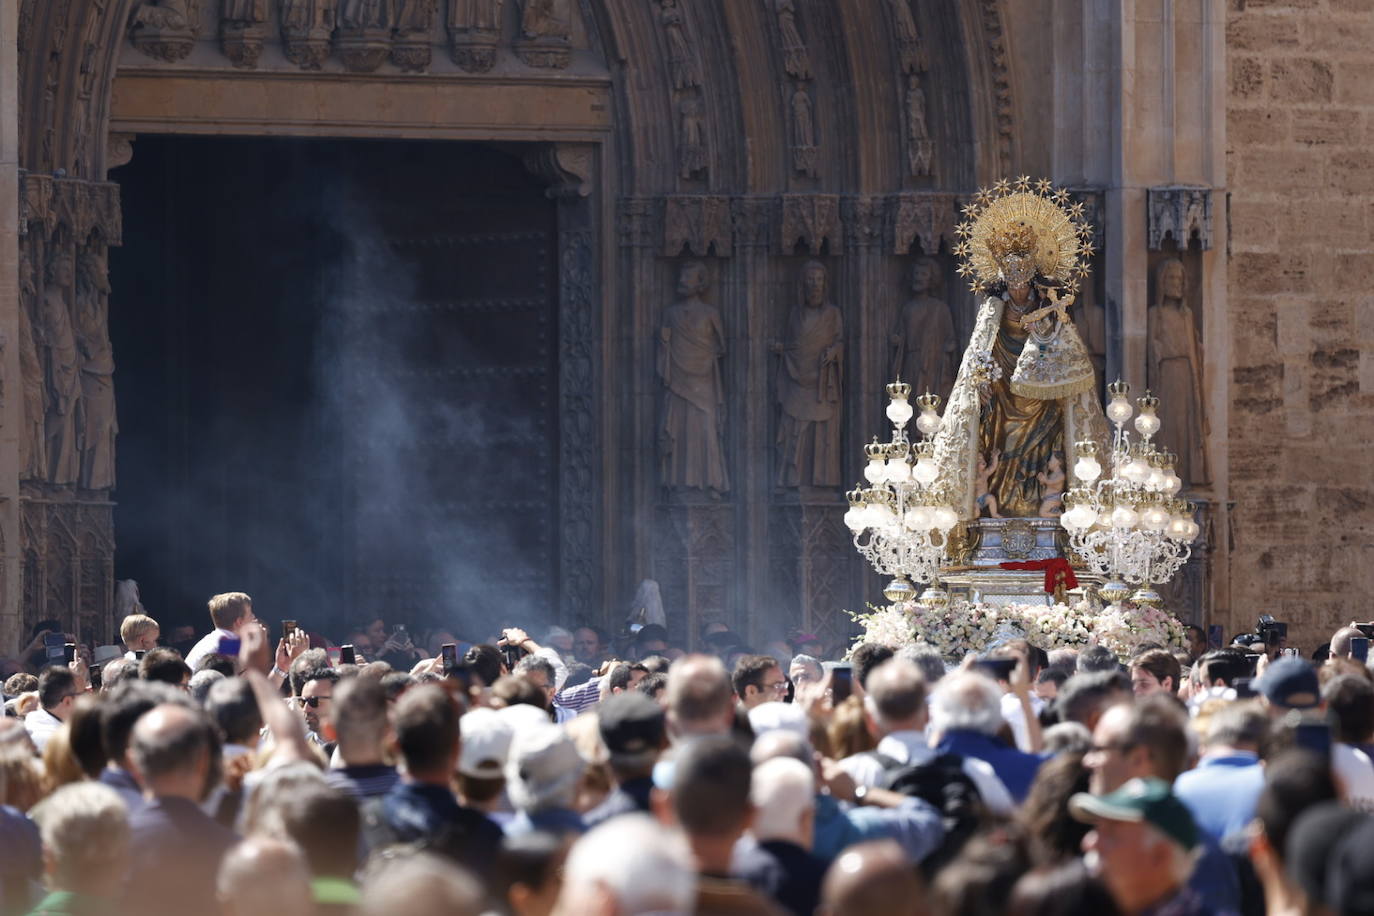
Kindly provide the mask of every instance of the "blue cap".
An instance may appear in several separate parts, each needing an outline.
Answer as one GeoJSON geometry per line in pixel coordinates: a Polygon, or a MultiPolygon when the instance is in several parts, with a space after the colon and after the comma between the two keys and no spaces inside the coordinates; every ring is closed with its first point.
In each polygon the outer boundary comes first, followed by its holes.
{"type": "Polygon", "coordinates": [[[1283,656],[1270,663],[1261,676],[1252,685],[1271,705],[1294,709],[1305,709],[1317,706],[1321,701],[1321,692],[1317,672],[1307,661],[1296,657],[1283,656]]]}

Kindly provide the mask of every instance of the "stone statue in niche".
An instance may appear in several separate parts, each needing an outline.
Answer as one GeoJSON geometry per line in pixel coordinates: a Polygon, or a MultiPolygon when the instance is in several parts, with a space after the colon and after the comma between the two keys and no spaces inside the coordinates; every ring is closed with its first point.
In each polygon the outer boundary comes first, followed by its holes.
{"type": "Polygon", "coordinates": [[[793,122],[793,165],[795,171],[813,177],[817,176],[817,150],[813,108],[811,97],[805,83],[797,82],[791,100],[791,106],[793,122]]]}
{"type": "Polygon", "coordinates": [[[909,82],[906,98],[907,117],[906,121],[908,162],[910,173],[914,176],[922,176],[931,174],[934,146],[929,136],[927,122],[926,97],[918,76],[909,76],[909,82]]]}
{"type": "Polygon", "coordinates": [[[57,485],[73,484],[78,480],[80,465],[76,428],[78,403],[81,391],[80,363],[67,299],[74,293],[75,273],[74,255],[68,245],[57,243],[48,260],[45,288],[41,300],[41,345],[48,397],[45,421],[45,435],[48,458],[47,481],[57,485]]]}
{"type": "Polygon", "coordinates": [[[348,71],[359,73],[373,72],[386,60],[391,51],[392,33],[389,20],[389,4],[384,0],[339,0],[338,15],[338,30],[333,39],[338,57],[348,71]]]}
{"type": "Polygon", "coordinates": [[[388,27],[387,14],[387,4],[382,0],[340,0],[338,11],[338,24],[340,28],[350,30],[384,29],[388,27]]]}
{"type": "Polygon", "coordinates": [[[494,65],[496,47],[500,37],[504,0],[449,0],[449,24],[451,55],[455,63],[461,68],[470,72],[486,72],[494,65]]]}
{"type": "Polygon", "coordinates": [[[842,411],[843,317],[839,308],[828,300],[828,277],[825,265],[812,259],[802,267],[799,286],[800,302],[789,313],[784,339],[773,342],[773,349],[780,359],[778,385],[781,414],[777,437],[779,456],[778,484],[783,487],[833,487],[841,485],[840,427],[842,411]]]}
{"type": "Polygon", "coordinates": [[[130,17],[130,38],[136,48],[146,55],[169,63],[181,60],[190,53],[200,32],[200,0],[143,0],[130,17]]]}
{"type": "Polygon", "coordinates": [[[1085,281],[1080,288],[1077,301],[1079,315],[1077,320],[1083,341],[1094,368],[1095,375],[1099,382],[1106,382],[1107,324],[1106,310],[1098,300],[1093,283],[1085,281]]]}
{"type": "Polygon", "coordinates": [[[1156,270],[1154,300],[1148,311],[1147,384],[1161,402],[1160,410],[1161,426],[1156,438],[1163,447],[1177,453],[1176,472],[1187,487],[1210,483],[1205,448],[1207,428],[1202,397],[1202,350],[1194,312],[1186,302],[1187,282],[1185,264],[1173,256],[1161,262],[1156,270]]]}
{"type": "Polygon", "coordinates": [[[662,0],[661,15],[667,43],[670,74],[676,89],[685,89],[700,85],[701,79],[700,68],[687,36],[683,12],[677,0],[662,0]]]}
{"type": "Polygon", "coordinates": [[[678,104],[680,124],[679,155],[680,174],[682,178],[689,179],[706,169],[708,162],[702,101],[698,94],[694,93],[683,98],[678,104]]]}
{"type": "Polygon", "coordinates": [[[427,69],[431,61],[432,53],[429,34],[433,26],[436,0],[393,0],[391,25],[395,33],[391,53],[392,62],[404,72],[421,72],[427,69]]]}
{"type": "Polygon", "coordinates": [[[517,52],[523,62],[532,67],[560,69],[568,66],[571,59],[569,44],[572,30],[572,11],[570,0],[524,0],[521,15],[521,33],[523,40],[517,46],[517,52]]]}
{"type": "Polygon", "coordinates": [[[304,70],[319,70],[328,55],[331,37],[336,25],[337,0],[280,0],[281,27],[285,56],[293,63],[304,70]]]}
{"type": "Polygon", "coordinates": [[[104,244],[96,243],[87,247],[77,262],[76,305],[74,319],[76,342],[81,362],[81,396],[78,407],[78,434],[80,441],[80,487],[96,490],[113,488],[115,482],[115,440],[117,428],[113,375],[115,369],[107,321],[109,287],[106,250],[104,244]]]}
{"type": "Polygon", "coordinates": [[[690,261],[681,266],[677,286],[677,301],[666,309],[659,335],[658,373],[665,387],[659,445],[661,484],[666,488],[693,488],[719,495],[730,488],[722,441],[725,401],[721,362],[725,352],[725,337],[719,310],[704,299],[709,286],[707,268],[699,261],[690,261]]]}
{"type": "Polygon", "coordinates": [[[910,6],[910,0],[887,0],[893,14],[894,28],[900,52],[902,71],[908,74],[923,72],[929,69],[923,45],[910,6]]]}
{"type": "Polygon", "coordinates": [[[223,51],[235,67],[247,69],[255,67],[260,57],[264,42],[267,18],[267,0],[222,0],[220,26],[221,43],[223,51]]]}
{"type": "Polygon", "coordinates": [[[23,398],[23,425],[20,437],[21,459],[21,480],[42,480],[47,478],[47,459],[45,425],[45,406],[46,390],[43,364],[40,358],[32,315],[38,302],[38,280],[34,260],[34,242],[21,244],[20,273],[20,295],[18,344],[23,398]]]}
{"type": "Polygon", "coordinates": [[[955,378],[958,356],[958,344],[951,308],[939,295],[941,274],[938,262],[931,257],[921,257],[913,263],[910,275],[912,297],[903,305],[891,337],[894,353],[891,376],[910,383],[915,393],[933,392],[947,400],[955,378]]]}
{"type": "Polygon", "coordinates": [[[800,80],[809,80],[812,76],[809,60],[809,52],[797,26],[795,0],[773,0],[780,32],[784,57],[784,69],[791,76],[800,80]]]}

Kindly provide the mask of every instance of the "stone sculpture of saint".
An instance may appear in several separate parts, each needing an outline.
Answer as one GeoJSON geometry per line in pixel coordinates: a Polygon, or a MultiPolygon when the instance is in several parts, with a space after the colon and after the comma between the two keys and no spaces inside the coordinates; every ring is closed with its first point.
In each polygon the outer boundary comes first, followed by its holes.
{"type": "Polygon", "coordinates": [[[74,294],[74,257],[71,250],[59,245],[49,259],[40,315],[42,352],[48,395],[45,429],[49,482],[60,485],[76,483],[79,477],[80,461],[77,438],[77,407],[81,392],[81,366],[68,305],[68,297],[74,294]]]}
{"type": "Polygon", "coordinates": [[[223,0],[221,11],[222,22],[248,25],[265,23],[267,19],[267,0],[223,0]]]}
{"type": "Polygon", "coordinates": [[[812,75],[809,60],[809,53],[796,22],[795,0],[775,0],[777,19],[782,41],[784,57],[784,69],[791,76],[800,80],[810,79],[812,75]]]}
{"type": "Polygon", "coordinates": [[[808,261],[802,268],[800,280],[800,303],[789,312],[784,339],[773,344],[781,359],[778,384],[781,413],[777,437],[779,456],[778,484],[783,487],[835,487],[841,484],[840,430],[841,418],[843,347],[843,315],[837,306],[829,302],[826,266],[817,261],[808,261]]]}
{"type": "Polygon", "coordinates": [[[720,495],[730,489],[722,441],[725,402],[721,363],[726,348],[720,311],[704,299],[709,284],[705,265],[694,261],[681,266],[677,287],[677,301],[667,308],[659,335],[658,372],[665,386],[659,447],[661,484],[668,488],[693,488],[720,495]]]}
{"type": "Polygon", "coordinates": [[[940,272],[939,264],[932,258],[922,257],[913,264],[910,277],[913,296],[903,306],[890,339],[895,351],[891,376],[910,383],[917,394],[933,392],[946,399],[954,382],[958,344],[950,306],[938,296],[940,272]]]}
{"type": "Polygon", "coordinates": [[[566,39],[570,36],[571,22],[571,11],[566,0],[525,0],[521,21],[521,32],[527,38],[547,38],[566,39]]]}
{"type": "Polygon", "coordinates": [[[505,0],[450,0],[450,20],[454,28],[462,30],[496,31],[500,29],[501,10],[505,0]]]}
{"type": "Polygon", "coordinates": [[[699,85],[701,81],[698,63],[693,53],[686,33],[683,12],[678,4],[678,0],[662,0],[661,14],[668,48],[669,69],[675,89],[684,89],[699,85]]]}
{"type": "Polygon", "coordinates": [[[1168,258],[1157,267],[1155,299],[1148,311],[1147,385],[1160,400],[1161,427],[1155,438],[1162,448],[1175,452],[1178,456],[1175,471],[1187,487],[1211,482],[1205,452],[1206,425],[1202,399],[1202,349],[1194,313],[1187,303],[1185,266],[1179,258],[1168,258]]]}
{"type": "Polygon", "coordinates": [[[20,285],[21,291],[18,340],[23,399],[23,425],[20,439],[21,457],[21,479],[42,480],[47,478],[47,460],[45,422],[46,382],[31,314],[37,305],[38,290],[36,272],[33,262],[33,244],[23,245],[20,263],[20,285]]]}
{"type": "Polygon", "coordinates": [[[382,29],[387,27],[387,4],[382,0],[340,0],[338,11],[338,22],[340,27],[349,30],[382,29]]]}
{"type": "Polygon", "coordinates": [[[81,457],[80,484],[85,489],[109,489],[115,485],[115,440],[117,428],[113,375],[115,369],[107,321],[109,287],[106,256],[103,246],[91,245],[77,262],[77,284],[75,318],[75,337],[81,361],[81,397],[78,407],[78,431],[81,457]]]}

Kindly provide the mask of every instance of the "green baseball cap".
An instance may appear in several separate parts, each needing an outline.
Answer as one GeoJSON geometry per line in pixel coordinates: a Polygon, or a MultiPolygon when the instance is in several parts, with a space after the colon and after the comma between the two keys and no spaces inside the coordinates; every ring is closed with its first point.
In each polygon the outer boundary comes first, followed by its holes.
{"type": "Polygon", "coordinates": [[[1074,818],[1085,823],[1094,823],[1101,820],[1150,824],[1176,842],[1186,851],[1191,851],[1198,843],[1197,827],[1189,810],[1171,791],[1169,783],[1156,779],[1135,778],[1129,781],[1115,791],[1103,796],[1096,796],[1089,793],[1077,793],[1069,800],[1069,810],[1074,818]]]}

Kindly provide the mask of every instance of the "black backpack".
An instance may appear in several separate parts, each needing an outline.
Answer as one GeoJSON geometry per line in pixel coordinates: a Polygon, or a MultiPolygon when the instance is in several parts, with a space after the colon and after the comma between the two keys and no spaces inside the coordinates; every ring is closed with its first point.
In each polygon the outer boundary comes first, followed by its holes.
{"type": "Polygon", "coordinates": [[[976,785],[964,770],[964,757],[954,753],[941,753],[920,765],[903,764],[884,755],[876,755],[884,764],[883,788],[926,801],[940,814],[945,830],[945,837],[940,846],[921,863],[926,876],[931,876],[956,856],[965,844],[984,823],[986,811],[981,795],[976,785]]]}

